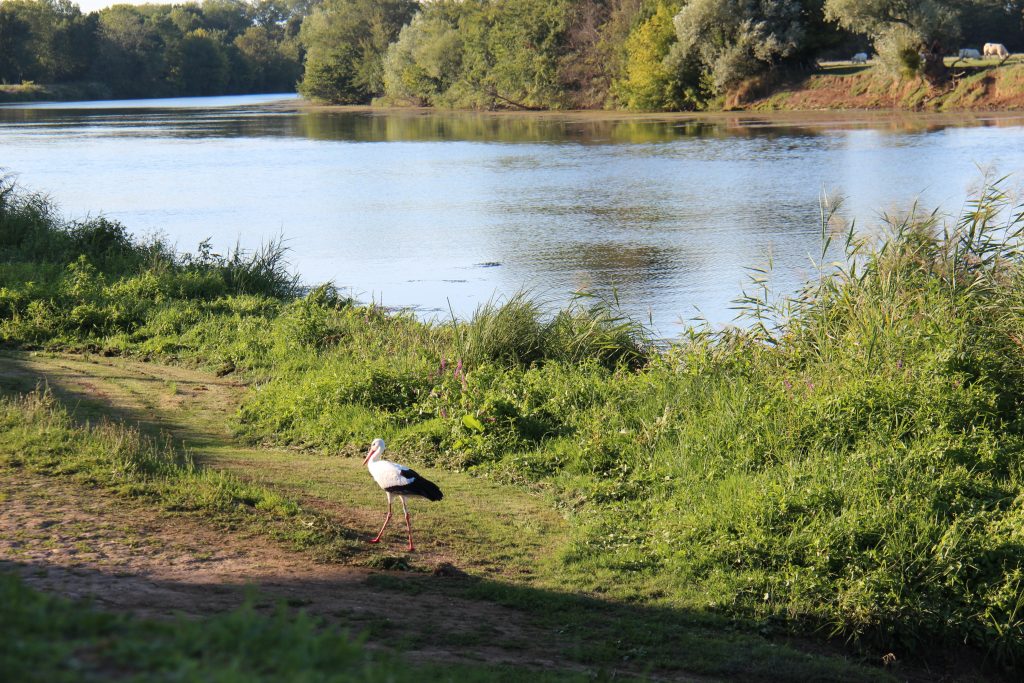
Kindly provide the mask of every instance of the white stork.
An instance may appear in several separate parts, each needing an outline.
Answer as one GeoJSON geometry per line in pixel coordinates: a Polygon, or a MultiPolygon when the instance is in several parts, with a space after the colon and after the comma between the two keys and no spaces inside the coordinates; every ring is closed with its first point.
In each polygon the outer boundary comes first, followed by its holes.
{"type": "Polygon", "coordinates": [[[414,551],[410,520],[406,502],[406,496],[413,495],[424,497],[431,501],[440,501],[444,496],[437,486],[408,467],[386,460],[380,459],[386,448],[384,440],[376,437],[371,444],[370,449],[363,462],[367,466],[372,477],[387,495],[388,507],[386,518],[380,532],[369,542],[374,543],[379,542],[392,516],[392,497],[396,495],[401,499],[408,532],[408,551],[414,551]]]}

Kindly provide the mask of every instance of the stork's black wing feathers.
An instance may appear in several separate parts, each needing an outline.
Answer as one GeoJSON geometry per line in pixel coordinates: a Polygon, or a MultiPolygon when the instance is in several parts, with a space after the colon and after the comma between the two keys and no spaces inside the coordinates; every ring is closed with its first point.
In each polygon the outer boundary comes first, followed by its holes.
{"type": "Polygon", "coordinates": [[[413,470],[403,467],[402,472],[402,476],[412,481],[408,484],[400,486],[387,487],[385,490],[391,493],[420,496],[432,501],[438,501],[443,498],[443,494],[437,485],[423,477],[413,470]]]}

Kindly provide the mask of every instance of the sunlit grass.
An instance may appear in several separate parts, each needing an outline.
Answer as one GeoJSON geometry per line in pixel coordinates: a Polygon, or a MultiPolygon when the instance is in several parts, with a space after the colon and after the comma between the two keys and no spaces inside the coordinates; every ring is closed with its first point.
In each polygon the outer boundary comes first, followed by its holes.
{"type": "MultiPolygon", "coordinates": [[[[551,575],[561,587],[624,600],[728,616],[753,629],[840,636],[863,647],[919,653],[965,644],[1009,665],[1024,655],[1024,572],[1021,403],[1024,398],[1024,279],[1020,256],[1021,211],[995,182],[986,187],[957,222],[922,213],[890,219],[880,235],[834,234],[824,215],[821,271],[795,297],[774,297],[759,274],[739,303],[747,324],[720,332],[694,328],[685,339],[660,351],[612,304],[581,299],[570,309],[555,312],[525,293],[484,304],[471,319],[428,323],[342,298],[328,285],[300,297],[231,291],[220,269],[147,264],[106,271],[86,258],[47,256],[42,244],[25,239],[3,257],[23,275],[38,263],[42,285],[6,280],[0,294],[0,335],[7,343],[186,359],[251,381],[235,425],[244,437],[337,455],[380,435],[406,460],[549,491],[572,526],[569,542],[558,548],[551,575]],[[190,284],[214,276],[220,290],[190,284]]],[[[6,211],[18,220],[50,220],[46,209],[8,196],[6,211]]]]}

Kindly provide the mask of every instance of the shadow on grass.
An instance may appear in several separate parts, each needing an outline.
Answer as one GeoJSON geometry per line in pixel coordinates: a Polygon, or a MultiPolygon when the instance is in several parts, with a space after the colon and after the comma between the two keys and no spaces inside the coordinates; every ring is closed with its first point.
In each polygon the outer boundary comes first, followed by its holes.
{"type": "Polygon", "coordinates": [[[849,64],[847,65],[832,65],[822,66],[818,72],[823,75],[838,76],[849,76],[861,73],[868,70],[871,67],[858,64],[849,64]]]}

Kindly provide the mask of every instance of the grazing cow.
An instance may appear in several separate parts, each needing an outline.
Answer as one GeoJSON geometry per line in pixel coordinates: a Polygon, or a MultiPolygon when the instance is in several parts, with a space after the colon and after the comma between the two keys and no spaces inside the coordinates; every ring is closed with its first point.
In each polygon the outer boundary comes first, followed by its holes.
{"type": "Polygon", "coordinates": [[[868,55],[864,52],[860,52],[853,55],[850,62],[857,64],[862,64],[867,63],[868,59],[868,55]]]}
{"type": "Polygon", "coordinates": [[[978,59],[981,57],[981,53],[977,49],[969,48],[964,48],[959,50],[958,57],[962,59],[978,59]]]}
{"type": "Polygon", "coordinates": [[[1008,58],[1009,53],[1005,45],[997,43],[986,43],[983,48],[983,53],[985,57],[993,56],[1003,58],[1008,58]]]}

